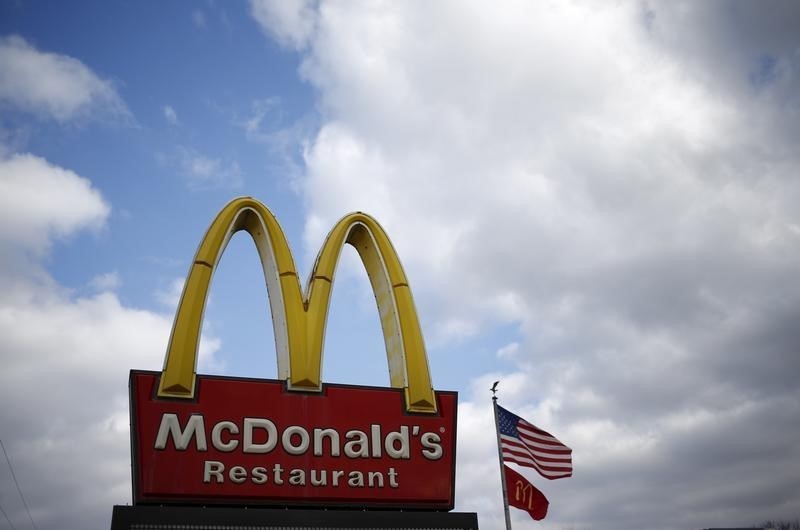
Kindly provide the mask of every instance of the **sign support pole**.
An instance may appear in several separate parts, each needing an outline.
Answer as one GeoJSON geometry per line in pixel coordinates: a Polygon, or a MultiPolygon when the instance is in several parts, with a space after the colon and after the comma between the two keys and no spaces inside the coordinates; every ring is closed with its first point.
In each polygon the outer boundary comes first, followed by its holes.
{"type": "Polygon", "coordinates": [[[495,382],[491,390],[493,395],[492,399],[495,424],[498,453],[502,491],[504,511],[505,516],[506,530],[512,530],[511,525],[510,514],[508,500],[508,496],[506,484],[502,451],[497,409],[497,398],[496,394],[498,382],[495,382]]]}

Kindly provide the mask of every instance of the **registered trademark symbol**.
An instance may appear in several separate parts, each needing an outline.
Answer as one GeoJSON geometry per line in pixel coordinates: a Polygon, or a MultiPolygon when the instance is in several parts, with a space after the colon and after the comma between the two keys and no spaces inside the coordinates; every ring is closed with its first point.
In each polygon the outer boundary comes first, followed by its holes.
{"type": "Polygon", "coordinates": [[[440,427],[439,430],[440,433],[444,433],[445,432],[445,428],[444,427],[440,427]]]}

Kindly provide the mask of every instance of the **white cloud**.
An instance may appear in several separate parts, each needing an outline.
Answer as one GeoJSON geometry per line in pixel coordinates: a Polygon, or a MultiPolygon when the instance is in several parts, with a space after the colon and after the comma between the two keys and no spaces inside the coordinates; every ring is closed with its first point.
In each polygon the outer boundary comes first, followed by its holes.
{"type": "Polygon", "coordinates": [[[196,27],[202,29],[206,29],[207,25],[205,14],[202,10],[197,9],[192,12],[192,20],[196,27]]]}
{"type": "Polygon", "coordinates": [[[518,355],[520,347],[518,342],[512,342],[502,347],[497,350],[496,355],[500,358],[512,358],[518,355]]]}
{"type": "Polygon", "coordinates": [[[122,284],[119,274],[115,271],[112,272],[100,274],[92,278],[89,283],[90,287],[100,292],[113,291],[117,290],[122,284]]]}
{"type": "Polygon", "coordinates": [[[102,226],[111,211],[110,207],[90,182],[71,171],[50,164],[45,160],[30,154],[15,154],[0,160],[0,242],[14,244],[37,253],[45,252],[54,237],[63,237],[83,228],[98,228],[102,226]]]}
{"type": "Polygon", "coordinates": [[[0,39],[0,102],[63,122],[85,115],[91,111],[96,110],[127,118],[130,113],[110,81],[102,79],[81,62],[69,56],[39,51],[19,36],[11,36],[0,39]]]}
{"type": "MultiPolygon", "coordinates": [[[[255,100],[252,104],[252,114],[245,119],[237,121],[237,124],[243,128],[247,139],[252,142],[258,142],[269,143],[273,142],[274,132],[271,130],[276,127],[269,127],[270,130],[265,131],[264,123],[267,118],[279,113],[280,109],[280,99],[272,97],[260,100],[255,100]]],[[[278,120],[271,119],[273,122],[278,120]]]]}
{"type": "Polygon", "coordinates": [[[316,2],[312,0],[287,0],[283,1],[265,0],[250,0],[250,7],[251,14],[261,27],[264,32],[274,38],[283,45],[301,49],[306,48],[315,26],[315,8],[316,2]]]}
{"type": "Polygon", "coordinates": [[[179,120],[176,112],[173,107],[167,105],[163,107],[163,112],[164,116],[168,123],[175,126],[180,125],[180,120],[179,120]]]}
{"type": "MultiPolygon", "coordinates": [[[[129,368],[160,370],[173,317],[125,306],[112,291],[120,284],[116,272],[99,274],[89,284],[102,292],[88,296],[75,296],[43,271],[42,256],[56,238],[66,237],[86,228],[102,226],[110,207],[88,180],[30,155],[19,155],[3,162],[0,194],[3,236],[0,240],[0,339],[3,367],[0,371],[0,402],[14,405],[0,407],[0,423],[3,427],[3,439],[37,528],[78,528],[107,526],[112,505],[130,502],[130,467],[127,382],[129,368]]],[[[10,519],[24,525],[27,519],[22,504],[6,501],[18,498],[9,480],[0,483],[3,506],[10,519]]],[[[201,339],[199,363],[206,368],[218,368],[214,355],[221,341],[205,335],[201,339]]]]}
{"type": "Polygon", "coordinates": [[[6,407],[2,415],[3,427],[14,434],[8,448],[17,469],[26,476],[28,504],[39,509],[35,519],[39,527],[52,527],[59,517],[67,528],[83,517],[99,524],[108,519],[107,507],[127,502],[129,478],[127,422],[111,421],[126,412],[125,380],[130,367],[158,369],[169,327],[168,319],[151,313],[124,308],[114,294],[104,293],[88,298],[72,300],[56,295],[47,289],[28,284],[27,291],[32,300],[28,303],[3,301],[0,322],[5,367],[0,376],[0,394],[5,403],[16,403],[13,408],[6,407]],[[64,493],[81,491],[81,496],[64,493]],[[90,503],[83,496],[94,497],[90,503]]]}
{"type": "Polygon", "coordinates": [[[238,188],[243,184],[243,179],[239,165],[236,161],[225,162],[220,158],[211,158],[191,148],[181,147],[178,151],[178,163],[189,187],[195,189],[238,188]]]}
{"type": "Polygon", "coordinates": [[[287,176],[291,184],[295,187],[303,171],[303,148],[316,131],[316,117],[311,113],[306,114],[291,123],[286,123],[286,111],[280,98],[275,97],[252,100],[250,111],[244,117],[233,116],[232,123],[243,130],[248,141],[262,145],[269,150],[269,162],[275,166],[275,171],[287,176]]]}
{"type": "MultiPolygon", "coordinates": [[[[790,418],[800,402],[796,384],[800,292],[795,276],[800,266],[798,152],[790,147],[800,142],[797,33],[789,31],[780,11],[757,13],[758,31],[718,6],[512,2],[495,11],[478,2],[361,5],[327,2],[278,15],[271,4],[253,5],[253,15],[272,38],[302,51],[301,75],[319,92],[323,124],[305,152],[306,242],[315,250],[333,222],[349,210],[369,211],[383,223],[404,260],[420,308],[440,349],[503,324],[519,327],[517,352],[501,359],[515,367],[510,374],[479,377],[475,397],[487,394],[492,380],[503,379],[503,401],[575,447],[576,477],[542,486],[552,501],[548,527],[685,528],[734,523],[747,526],[767,517],[793,517],[800,508],[797,449],[800,430],[790,418]],[[753,69],[774,63],[757,59],[761,44],[776,60],[766,82],[753,83],[753,69]],[[772,432],[769,452],[755,436],[734,433],[772,432]],[[699,23],[681,16],[685,9],[708,12],[699,23]],[[779,36],[772,35],[762,18],[778,22],[779,36]],[[735,35],[748,35],[749,45],[737,42],[735,35]]],[[[487,415],[471,395],[462,406],[458,507],[480,511],[482,527],[500,526],[496,481],[483,479],[498,470],[485,444],[487,415]]],[[[515,528],[534,527],[522,517],[515,528]]]]}
{"type": "Polygon", "coordinates": [[[167,289],[157,291],[155,294],[156,300],[168,310],[173,311],[177,308],[183,289],[185,281],[183,277],[176,278],[171,281],[167,289]]]}

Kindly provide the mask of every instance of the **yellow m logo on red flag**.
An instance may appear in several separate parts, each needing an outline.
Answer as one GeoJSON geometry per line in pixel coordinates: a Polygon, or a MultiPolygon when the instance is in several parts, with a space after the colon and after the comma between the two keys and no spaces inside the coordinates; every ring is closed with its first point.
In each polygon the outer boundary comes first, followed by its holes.
{"type": "Polygon", "coordinates": [[[541,520],[546,516],[549,506],[549,502],[542,492],[535,487],[524,477],[515,471],[507,465],[503,465],[504,478],[508,497],[508,505],[518,508],[527,512],[535,520],[541,520]]]}

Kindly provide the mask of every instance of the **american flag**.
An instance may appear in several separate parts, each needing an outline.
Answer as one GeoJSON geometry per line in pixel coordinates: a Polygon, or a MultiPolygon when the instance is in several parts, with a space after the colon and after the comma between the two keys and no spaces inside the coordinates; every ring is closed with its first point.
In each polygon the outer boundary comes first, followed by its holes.
{"type": "Polygon", "coordinates": [[[516,415],[497,405],[498,420],[503,460],[536,469],[542,476],[548,479],[556,479],[572,476],[572,450],[550,434],[538,428],[516,415]]]}

